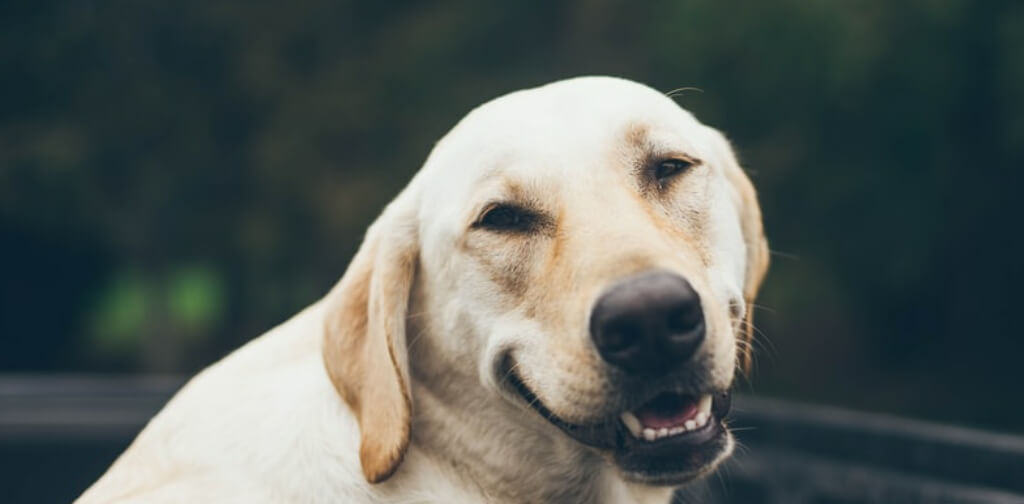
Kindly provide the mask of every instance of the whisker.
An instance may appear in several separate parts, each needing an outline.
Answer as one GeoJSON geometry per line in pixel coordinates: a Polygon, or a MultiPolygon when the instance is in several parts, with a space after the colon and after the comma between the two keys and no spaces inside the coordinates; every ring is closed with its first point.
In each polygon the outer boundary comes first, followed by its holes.
{"type": "Polygon", "coordinates": [[[503,379],[506,379],[513,375],[514,370],[520,366],[522,362],[523,361],[516,361],[506,372],[503,377],[503,379]]]}
{"type": "Polygon", "coordinates": [[[696,87],[681,87],[672,90],[664,94],[668,97],[673,98],[679,96],[688,91],[692,91],[700,93],[704,93],[704,90],[696,87]]]}
{"type": "Polygon", "coordinates": [[[746,320],[741,321],[742,327],[751,331],[751,342],[756,346],[753,348],[759,348],[766,352],[773,357],[778,354],[778,349],[764,331],[763,331],[751,322],[746,320]]]}
{"type": "Polygon", "coordinates": [[[779,257],[780,258],[798,261],[802,259],[798,254],[792,253],[776,250],[770,249],[769,252],[771,256],[779,257]]]}
{"type": "Polygon", "coordinates": [[[407,344],[408,352],[411,354],[416,343],[426,334],[427,330],[425,328],[418,331],[411,339],[407,344]]]}

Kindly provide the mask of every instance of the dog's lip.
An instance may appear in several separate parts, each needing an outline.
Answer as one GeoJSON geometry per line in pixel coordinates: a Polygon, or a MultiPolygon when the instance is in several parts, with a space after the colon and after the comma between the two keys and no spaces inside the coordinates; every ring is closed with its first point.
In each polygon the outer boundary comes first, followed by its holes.
{"type": "MultiPolygon", "coordinates": [[[[520,398],[530,407],[551,423],[578,441],[596,448],[615,450],[628,450],[638,455],[663,456],[687,448],[691,449],[704,444],[725,433],[724,420],[729,411],[731,403],[731,391],[713,392],[711,411],[705,425],[694,430],[652,440],[637,438],[623,422],[620,415],[611,415],[604,420],[589,424],[577,424],[566,421],[550,410],[536,394],[528,387],[515,370],[515,366],[508,366],[504,375],[505,379],[520,398]]],[[[639,408],[656,399],[652,397],[636,407],[639,408]]]]}
{"type": "Polygon", "coordinates": [[[617,422],[608,421],[585,425],[572,423],[564,420],[549,410],[539,398],[522,380],[513,368],[505,374],[506,380],[518,395],[530,407],[551,423],[579,441],[598,447],[615,448],[619,435],[617,425],[622,425],[617,422]]]}

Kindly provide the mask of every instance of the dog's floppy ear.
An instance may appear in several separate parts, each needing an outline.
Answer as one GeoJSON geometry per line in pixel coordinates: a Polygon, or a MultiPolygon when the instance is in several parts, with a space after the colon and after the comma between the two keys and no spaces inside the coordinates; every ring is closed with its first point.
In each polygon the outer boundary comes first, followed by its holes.
{"type": "Polygon", "coordinates": [[[408,197],[399,196],[369,229],[363,243],[340,281],[327,296],[323,356],[327,372],[334,386],[356,416],[360,429],[360,461],[365,478],[373,484],[385,480],[398,468],[408,447],[411,425],[411,400],[406,341],[406,321],[409,297],[419,255],[419,243],[414,214],[408,197]]]}
{"type": "Polygon", "coordinates": [[[724,161],[726,175],[734,191],[734,198],[737,205],[746,251],[746,269],[743,289],[743,293],[746,309],[743,320],[740,325],[739,366],[748,372],[752,364],[754,328],[753,324],[754,302],[769,265],[769,249],[764,233],[761,213],[756,192],[751,182],[739,164],[733,151],[725,137],[716,130],[710,128],[715,139],[717,155],[724,161]]]}

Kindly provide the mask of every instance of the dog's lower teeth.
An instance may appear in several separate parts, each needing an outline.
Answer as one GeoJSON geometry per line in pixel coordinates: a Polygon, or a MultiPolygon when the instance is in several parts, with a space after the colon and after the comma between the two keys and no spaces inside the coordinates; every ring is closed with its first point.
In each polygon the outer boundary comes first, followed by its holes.
{"type": "Polygon", "coordinates": [[[708,415],[701,413],[694,419],[686,421],[685,424],[669,428],[667,427],[658,428],[644,427],[630,414],[623,414],[621,418],[629,431],[634,437],[651,442],[657,440],[682,434],[690,431],[694,431],[707,425],[709,419],[708,415]]]}
{"type": "Polygon", "coordinates": [[[700,398],[698,402],[697,414],[680,425],[656,428],[644,427],[636,415],[631,412],[625,412],[620,415],[621,421],[633,437],[651,442],[664,438],[678,435],[705,427],[711,419],[711,408],[712,398],[709,394],[700,398]]]}
{"type": "Polygon", "coordinates": [[[695,419],[697,427],[698,426],[702,426],[706,424],[708,420],[709,416],[708,414],[704,412],[699,412],[695,419]]]}
{"type": "Polygon", "coordinates": [[[683,425],[670,428],[664,427],[658,429],[647,427],[634,432],[630,427],[630,432],[635,437],[649,441],[653,441],[682,434],[687,432],[696,430],[707,424],[707,417],[696,420],[689,420],[683,425]]]}

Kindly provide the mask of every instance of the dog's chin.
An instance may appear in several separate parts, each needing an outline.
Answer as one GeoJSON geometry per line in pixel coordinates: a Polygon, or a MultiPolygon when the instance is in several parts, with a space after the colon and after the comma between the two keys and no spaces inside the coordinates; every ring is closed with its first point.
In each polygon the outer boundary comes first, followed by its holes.
{"type": "Polygon", "coordinates": [[[508,383],[517,396],[542,417],[573,439],[608,456],[612,460],[626,480],[637,483],[662,486],[677,486],[709,474],[732,452],[733,441],[724,421],[730,409],[731,395],[729,391],[691,395],[665,391],[634,409],[596,422],[581,424],[568,422],[549,409],[529,387],[513,372],[504,373],[508,383]]]}

